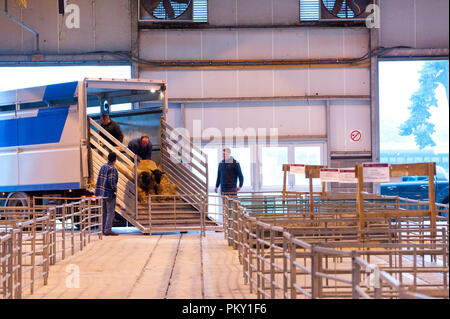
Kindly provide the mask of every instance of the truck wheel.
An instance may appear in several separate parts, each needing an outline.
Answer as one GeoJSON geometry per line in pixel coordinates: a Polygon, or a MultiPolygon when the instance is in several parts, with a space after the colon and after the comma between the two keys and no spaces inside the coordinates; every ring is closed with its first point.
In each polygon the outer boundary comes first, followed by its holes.
{"type": "Polygon", "coordinates": [[[30,198],[26,193],[22,192],[14,192],[9,194],[7,198],[5,203],[5,207],[29,207],[31,203],[31,199],[30,198]]]}
{"type": "Polygon", "coordinates": [[[14,192],[9,194],[5,202],[4,206],[7,207],[24,207],[24,209],[23,210],[17,209],[13,210],[16,216],[12,217],[7,217],[7,219],[18,221],[28,219],[26,217],[29,212],[28,206],[29,207],[30,207],[31,201],[30,197],[25,193],[23,192],[14,192]],[[19,214],[24,214],[21,218],[19,214]]]}

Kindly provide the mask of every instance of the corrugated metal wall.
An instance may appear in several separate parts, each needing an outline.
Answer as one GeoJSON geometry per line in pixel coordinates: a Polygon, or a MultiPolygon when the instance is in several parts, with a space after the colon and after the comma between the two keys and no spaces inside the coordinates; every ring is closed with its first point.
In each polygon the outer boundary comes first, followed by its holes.
{"type": "MultiPolygon", "coordinates": [[[[152,60],[215,60],[357,58],[368,52],[370,44],[369,30],[363,27],[355,28],[296,27],[299,20],[299,0],[209,0],[209,27],[201,29],[154,29],[136,31],[137,23],[133,23],[132,0],[70,0],[80,7],[80,29],[68,29],[62,16],[58,15],[57,0],[28,0],[28,9],[19,9],[14,1],[9,1],[9,13],[40,33],[40,53],[60,55],[67,54],[82,54],[94,51],[138,51],[141,58],[152,60]],[[139,39],[134,47],[135,37],[139,39]]],[[[202,127],[214,126],[223,131],[227,127],[279,128],[279,135],[303,137],[328,135],[330,152],[370,152],[373,126],[374,99],[344,99],[345,96],[369,96],[376,77],[376,70],[371,74],[369,67],[347,68],[273,68],[262,69],[228,69],[141,70],[136,73],[145,78],[163,79],[168,80],[170,99],[194,99],[170,108],[169,117],[174,125],[182,124],[191,129],[195,120],[202,119],[202,127]],[[341,96],[328,102],[331,109],[327,112],[325,99],[305,101],[301,96],[341,96]],[[358,143],[352,143],[348,136],[354,128],[363,132],[363,139],[358,143]],[[326,118],[329,113],[328,132],[326,118]]],[[[448,48],[448,0],[381,0],[381,29],[371,34],[379,40],[379,46],[389,47],[402,45],[417,48],[448,48]]],[[[30,55],[35,52],[33,35],[8,19],[5,15],[0,14],[0,56],[12,62],[16,55],[30,55]]]]}
{"type": "MultiPolygon", "coordinates": [[[[238,127],[243,128],[277,128],[280,136],[295,136],[300,138],[314,136],[326,136],[326,123],[325,100],[304,101],[299,97],[314,96],[341,96],[340,102],[331,103],[331,123],[342,122],[331,126],[330,141],[331,151],[370,151],[370,104],[365,101],[345,101],[345,96],[370,96],[370,69],[366,67],[328,67],[326,68],[293,68],[186,70],[144,70],[140,72],[141,77],[167,80],[171,99],[195,99],[208,101],[201,103],[185,103],[185,125],[192,132],[194,120],[201,121],[203,129],[216,126],[224,135],[226,128],[238,127]],[[358,143],[349,143],[345,141],[353,129],[360,129],[366,133],[366,138],[358,143]],[[229,103],[211,102],[212,99],[236,99],[229,103]],[[243,102],[239,100],[253,98],[252,102],[243,102]],[[274,98],[269,102],[256,100],[267,99],[274,98]],[[286,101],[278,101],[281,96],[286,101]]],[[[140,57],[150,60],[233,60],[359,58],[369,51],[369,31],[365,28],[312,28],[237,29],[189,30],[143,30],[140,34],[140,57]]],[[[171,109],[171,112],[180,112],[180,109],[171,109]]]]}
{"type": "MultiPolygon", "coordinates": [[[[72,54],[96,51],[129,51],[131,47],[131,36],[130,9],[129,0],[73,0],[69,2],[78,5],[80,10],[80,28],[67,29],[65,17],[58,14],[58,1],[48,0],[27,0],[28,7],[24,9],[19,8],[14,1],[8,0],[8,13],[40,34],[40,53],[47,54],[72,54]]],[[[25,54],[34,53],[34,35],[16,24],[0,12],[0,54],[25,54]]],[[[4,4],[3,0],[0,5],[3,10],[4,4]]]]}
{"type": "Polygon", "coordinates": [[[385,47],[406,46],[416,48],[449,48],[449,0],[380,0],[380,8],[381,26],[379,34],[380,38],[380,45],[385,47]]]}

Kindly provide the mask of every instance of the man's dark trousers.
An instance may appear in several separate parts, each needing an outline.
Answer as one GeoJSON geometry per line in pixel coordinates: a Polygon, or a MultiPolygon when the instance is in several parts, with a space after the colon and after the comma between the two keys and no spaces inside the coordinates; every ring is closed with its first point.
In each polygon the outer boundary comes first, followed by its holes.
{"type": "Polygon", "coordinates": [[[115,214],[116,197],[114,196],[115,197],[104,198],[103,201],[103,233],[108,233],[112,232],[112,225],[115,214]]]}

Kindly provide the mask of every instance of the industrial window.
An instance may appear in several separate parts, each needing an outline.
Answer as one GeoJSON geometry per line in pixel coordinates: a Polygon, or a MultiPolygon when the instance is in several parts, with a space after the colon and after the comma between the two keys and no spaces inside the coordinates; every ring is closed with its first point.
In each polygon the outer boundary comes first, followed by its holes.
{"type": "MultiPolygon", "coordinates": [[[[272,146],[253,144],[254,145],[230,147],[232,155],[240,164],[244,178],[244,184],[241,192],[258,191],[281,192],[283,184],[283,176],[282,165],[295,163],[300,164],[322,165],[325,161],[325,157],[326,152],[325,143],[310,143],[306,144],[291,142],[286,142],[272,146]]],[[[208,157],[209,190],[211,194],[214,189],[217,177],[217,170],[219,162],[222,160],[222,153],[223,145],[209,145],[202,148],[208,157]]],[[[287,187],[291,190],[308,191],[310,181],[298,175],[292,175],[288,174],[287,187]]],[[[321,185],[318,179],[313,180],[315,190],[320,189],[321,185]]]]}
{"type": "Polygon", "coordinates": [[[282,165],[289,162],[288,157],[288,147],[262,147],[262,186],[265,187],[278,186],[280,190],[283,183],[283,176],[282,165]]]}
{"type": "MultiPolygon", "coordinates": [[[[294,163],[313,165],[321,165],[322,161],[322,151],[320,146],[300,146],[294,148],[295,159],[294,163]]],[[[295,180],[294,185],[297,186],[309,186],[309,179],[306,178],[299,175],[294,175],[295,180]]],[[[313,179],[313,186],[320,186],[320,179],[313,179]]]]}
{"type": "MultiPolygon", "coordinates": [[[[85,77],[102,78],[108,78],[127,79],[131,78],[131,68],[128,64],[124,66],[73,66],[21,67],[0,67],[0,91],[14,90],[16,89],[48,85],[52,84],[76,81],[82,81],[85,77]]],[[[131,109],[132,107],[130,103],[110,106],[112,112],[131,109]]],[[[100,107],[90,107],[87,111],[88,114],[100,113],[100,107]]]]}
{"type": "Polygon", "coordinates": [[[445,171],[448,177],[449,169],[448,159],[449,155],[449,64],[448,60],[429,60],[425,61],[380,61],[379,66],[379,100],[380,146],[380,158],[395,157],[397,163],[431,161],[435,161],[439,171],[445,171]]]}
{"type": "Polygon", "coordinates": [[[234,148],[231,148],[231,153],[234,159],[235,158],[240,164],[241,168],[244,179],[244,183],[242,189],[249,189],[249,191],[252,183],[251,175],[252,177],[251,163],[253,162],[251,156],[251,149],[248,147],[239,147],[234,148]]]}
{"type": "MultiPolygon", "coordinates": [[[[239,147],[235,148],[231,148],[231,156],[237,160],[240,164],[244,179],[243,190],[250,190],[252,183],[252,172],[251,168],[252,166],[251,149],[248,147],[239,147]]],[[[202,149],[203,152],[207,154],[208,158],[208,179],[209,177],[208,185],[210,190],[214,188],[216,183],[218,166],[219,162],[222,161],[222,147],[216,147],[214,148],[208,147],[202,149]]]]}
{"type": "Polygon", "coordinates": [[[219,160],[220,158],[218,154],[219,150],[218,148],[203,148],[202,151],[207,155],[208,161],[208,186],[210,189],[215,187],[216,180],[217,176],[217,172],[219,160]]]}

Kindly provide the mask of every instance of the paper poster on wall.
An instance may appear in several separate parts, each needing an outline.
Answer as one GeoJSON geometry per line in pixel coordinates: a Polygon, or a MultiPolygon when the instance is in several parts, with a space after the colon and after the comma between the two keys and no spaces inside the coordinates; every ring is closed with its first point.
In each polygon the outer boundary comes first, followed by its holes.
{"type": "Polygon", "coordinates": [[[389,164],[387,163],[363,163],[363,170],[364,182],[374,182],[378,183],[389,182],[390,180],[390,175],[389,164]]]}
{"type": "Polygon", "coordinates": [[[357,179],[355,176],[355,168],[343,168],[339,169],[339,183],[357,183],[358,180],[357,179]]]}
{"type": "Polygon", "coordinates": [[[289,172],[292,174],[300,174],[305,175],[305,164],[292,164],[291,163],[289,172]]]}
{"type": "Polygon", "coordinates": [[[321,168],[320,171],[320,178],[321,182],[339,182],[339,169],[331,168],[321,168]]]}

